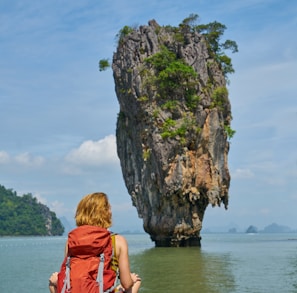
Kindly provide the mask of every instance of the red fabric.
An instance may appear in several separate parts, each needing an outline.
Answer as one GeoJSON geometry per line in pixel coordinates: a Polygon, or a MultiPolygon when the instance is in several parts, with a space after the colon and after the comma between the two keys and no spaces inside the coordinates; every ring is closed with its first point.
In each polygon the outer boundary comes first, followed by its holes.
{"type": "MultiPolygon", "coordinates": [[[[108,230],[94,226],[83,225],[73,230],[68,234],[68,254],[71,258],[70,265],[70,277],[71,293],[104,293],[99,291],[99,286],[96,280],[97,278],[99,262],[99,256],[103,251],[105,257],[103,277],[104,291],[111,287],[114,283],[117,274],[111,268],[112,246],[111,235],[108,230]]],[[[60,293],[62,289],[65,276],[65,267],[67,256],[63,262],[58,277],[58,292],[60,293]]]]}

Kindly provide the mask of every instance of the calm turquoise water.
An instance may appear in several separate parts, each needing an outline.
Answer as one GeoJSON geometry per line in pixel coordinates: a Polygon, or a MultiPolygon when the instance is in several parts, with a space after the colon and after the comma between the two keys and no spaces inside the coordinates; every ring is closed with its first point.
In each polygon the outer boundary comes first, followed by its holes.
{"type": "MultiPolygon", "coordinates": [[[[137,271],[142,276],[142,288],[140,292],[147,293],[195,292],[212,293],[242,293],[246,292],[253,293],[263,292],[276,293],[282,293],[297,292],[297,234],[291,234],[206,234],[202,235],[202,248],[155,248],[147,235],[139,234],[135,235],[126,235],[129,245],[131,266],[133,271],[137,271]]],[[[0,238],[0,293],[38,293],[47,292],[48,276],[54,271],[58,270],[63,256],[65,237],[31,237],[9,238],[0,238]]]]}

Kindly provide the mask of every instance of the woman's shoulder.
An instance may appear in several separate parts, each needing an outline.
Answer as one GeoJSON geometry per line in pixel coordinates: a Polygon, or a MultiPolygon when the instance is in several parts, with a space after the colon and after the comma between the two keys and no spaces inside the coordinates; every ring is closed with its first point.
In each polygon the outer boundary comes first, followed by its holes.
{"type": "Polygon", "coordinates": [[[127,241],[125,237],[119,234],[116,234],[115,237],[117,243],[120,244],[127,244],[127,241]]]}
{"type": "Polygon", "coordinates": [[[121,252],[125,252],[125,254],[128,250],[128,244],[126,238],[124,236],[117,234],[115,239],[116,247],[116,252],[118,256],[121,252]]]}

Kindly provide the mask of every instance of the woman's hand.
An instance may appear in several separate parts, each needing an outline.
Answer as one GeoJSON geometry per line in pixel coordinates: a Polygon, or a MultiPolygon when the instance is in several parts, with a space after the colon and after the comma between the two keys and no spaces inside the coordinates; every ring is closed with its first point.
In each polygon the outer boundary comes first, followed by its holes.
{"type": "Polygon", "coordinates": [[[141,279],[138,274],[134,273],[131,273],[131,277],[132,279],[134,284],[139,281],[141,281],[141,279]]]}
{"type": "Polygon", "coordinates": [[[55,287],[57,286],[58,276],[58,272],[55,272],[50,276],[49,281],[49,286],[53,286],[55,287]]]}
{"type": "Polygon", "coordinates": [[[133,281],[133,285],[131,289],[125,290],[121,285],[117,288],[116,292],[121,293],[138,293],[139,289],[141,285],[141,278],[137,275],[139,274],[134,273],[130,273],[131,278],[133,281]]]}
{"type": "Polygon", "coordinates": [[[138,274],[134,273],[131,273],[131,277],[134,283],[134,285],[132,287],[131,293],[138,293],[139,290],[141,285],[141,279],[138,274]]]}

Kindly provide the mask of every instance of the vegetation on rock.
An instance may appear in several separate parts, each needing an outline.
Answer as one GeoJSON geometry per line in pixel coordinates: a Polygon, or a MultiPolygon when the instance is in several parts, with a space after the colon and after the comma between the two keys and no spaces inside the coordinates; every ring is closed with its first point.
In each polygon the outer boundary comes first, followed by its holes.
{"type": "Polygon", "coordinates": [[[15,192],[0,185],[0,236],[31,236],[62,235],[64,231],[64,228],[54,212],[50,211],[48,207],[38,202],[37,199],[30,194],[25,194],[20,197],[15,192]]]}
{"type": "MultiPolygon", "coordinates": [[[[145,80],[144,84],[148,92],[155,89],[157,93],[157,97],[161,100],[161,107],[170,111],[177,108],[184,98],[189,111],[194,112],[199,104],[201,98],[197,93],[198,84],[199,77],[191,65],[187,64],[171,46],[169,39],[163,43],[168,45],[161,45],[160,51],[144,59],[144,62],[152,68],[143,67],[140,73],[145,80]]],[[[230,50],[234,53],[238,52],[238,47],[236,42],[230,39],[221,42],[226,26],[216,21],[206,24],[196,24],[199,18],[198,14],[192,14],[183,20],[179,27],[166,26],[166,32],[174,32],[175,38],[175,46],[179,44],[186,45],[188,41],[187,38],[188,34],[197,32],[205,37],[209,55],[214,59],[207,64],[211,67],[214,61],[219,66],[227,80],[227,75],[235,72],[233,67],[231,58],[226,55],[225,51],[230,50]]],[[[228,91],[225,86],[216,88],[214,87],[215,83],[213,79],[209,79],[207,91],[212,92],[212,102],[210,107],[214,107],[223,108],[227,101],[228,95],[228,91]]],[[[165,122],[161,138],[174,137],[179,134],[183,134],[186,130],[184,126],[189,124],[184,122],[182,128],[171,127],[172,131],[170,132],[165,122]]],[[[123,41],[124,37],[136,30],[131,27],[125,26],[117,33],[117,37],[119,46],[123,41]]],[[[230,124],[230,120],[225,121],[224,130],[229,140],[235,135],[236,131],[231,128],[230,124]]],[[[107,58],[99,60],[99,70],[103,71],[107,69],[111,66],[107,58]]],[[[151,102],[147,96],[141,96],[138,100],[144,102],[151,102]]],[[[144,48],[140,52],[145,53],[144,48]]],[[[192,122],[188,131],[192,128],[192,122]]],[[[159,33],[160,29],[155,29],[159,33]]],[[[155,114],[155,119],[159,116],[155,114]]],[[[199,126],[195,131],[199,130],[199,126]]],[[[185,140],[181,139],[181,143],[185,140]]]]}

